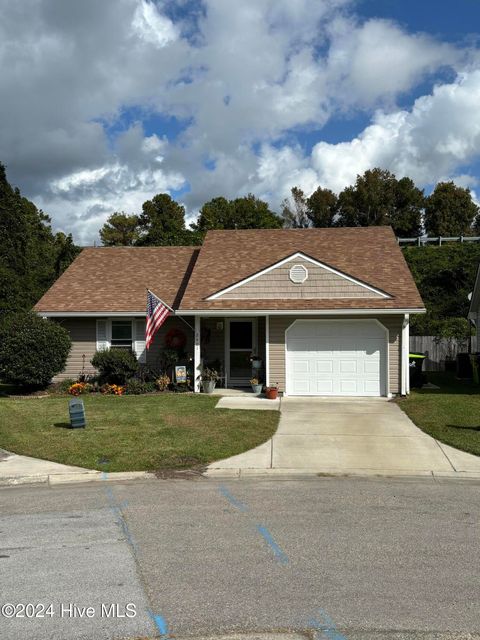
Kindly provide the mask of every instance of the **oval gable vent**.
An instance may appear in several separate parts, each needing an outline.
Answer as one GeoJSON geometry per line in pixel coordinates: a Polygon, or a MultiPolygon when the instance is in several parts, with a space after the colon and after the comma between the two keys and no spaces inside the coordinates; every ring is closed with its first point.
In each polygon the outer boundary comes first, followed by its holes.
{"type": "Polygon", "coordinates": [[[290,270],[289,275],[290,279],[293,283],[300,284],[306,281],[308,277],[308,271],[306,267],[300,264],[292,266],[290,270]]]}

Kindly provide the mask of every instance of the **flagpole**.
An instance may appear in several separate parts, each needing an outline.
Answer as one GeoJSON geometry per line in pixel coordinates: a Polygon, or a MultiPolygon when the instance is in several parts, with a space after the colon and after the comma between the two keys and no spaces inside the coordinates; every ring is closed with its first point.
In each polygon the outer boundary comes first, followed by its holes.
{"type": "Polygon", "coordinates": [[[190,325],[181,315],[177,315],[177,312],[152,291],[147,288],[146,287],[147,292],[149,292],[153,294],[174,316],[179,318],[181,320],[194,332],[195,328],[190,325]]]}

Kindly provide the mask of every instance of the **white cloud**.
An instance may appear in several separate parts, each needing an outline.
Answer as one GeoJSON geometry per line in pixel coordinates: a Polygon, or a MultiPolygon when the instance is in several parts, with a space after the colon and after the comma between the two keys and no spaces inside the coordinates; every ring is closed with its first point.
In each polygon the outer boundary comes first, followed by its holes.
{"type": "Polygon", "coordinates": [[[148,0],[141,0],[134,14],[132,25],[133,30],[144,40],[149,43],[161,48],[178,38],[178,31],[170,20],[159,13],[155,4],[148,0]]]}
{"type": "Polygon", "coordinates": [[[193,23],[188,16],[182,22],[165,15],[166,7],[181,9],[187,16],[189,0],[109,0],[68,3],[61,0],[25,0],[21,3],[0,0],[2,19],[0,26],[0,149],[12,182],[53,216],[56,227],[73,231],[77,240],[92,241],[106,216],[114,210],[138,211],[142,202],[160,191],[191,187],[184,200],[192,213],[207,199],[221,194],[231,197],[251,191],[277,205],[296,183],[309,192],[319,182],[338,190],[369,166],[382,165],[426,183],[436,175],[450,175],[479,152],[476,109],[479,99],[474,54],[467,59],[471,69],[456,82],[436,87],[434,94],[418,100],[410,109],[398,110],[395,100],[445,66],[456,69],[467,63],[463,52],[423,34],[411,34],[390,21],[372,19],[362,23],[354,14],[353,0],[241,0],[203,0],[203,11],[195,9],[196,38],[190,37],[193,23]],[[309,156],[295,142],[296,132],[321,129],[335,115],[360,112],[372,115],[372,124],[353,140],[336,145],[319,142],[309,156]],[[142,118],[159,115],[183,118],[189,123],[176,139],[143,127],[142,118]]]}
{"type": "Polygon", "coordinates": [[[457,167],[469,162],[480,155],[480,117],[478,107],[480,99],[480,70],[459,76],[455,82],[437,86],[431,95],[418,98],[410,111],[399,111],[392,113],[378,112],[373,119],[373,123],[352,141],[338,144],[317,143],[312,152],[312,163],[322,184],[338,191],[355,180],[356,175],[372,167],[378,166],[390,169],[399,176],[407,175],[421,185],[431,184],[455,173],[457,167]]]}
{"type": "Polygon", "coordinates": [[[352,24],[351,20],[340,19],[334,21],[330,27],[332,42],[328,57],[328,74],[332,89],[345,105],[375,105],[378,100],[391,100],[403,92],[407,91],[427,74],[434,72],[440,67],[455,64],[460,58],[459,52],[450,45],[439,43],[426,34],[408,34],[395,24],[386,20],[372,19],[361,25],[352,24]]]}

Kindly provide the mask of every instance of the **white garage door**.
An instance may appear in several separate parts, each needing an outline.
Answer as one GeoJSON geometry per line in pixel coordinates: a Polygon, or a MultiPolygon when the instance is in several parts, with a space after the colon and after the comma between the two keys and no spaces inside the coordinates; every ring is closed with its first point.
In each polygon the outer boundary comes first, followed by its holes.
{"type": "Polygon", "coordinates": [[[301,320],[295,322],[286,332],[286,395],[365,396],[379,396],[386,395],[386,360],[387,346],[386,331],[378,322],[371,320],[338,320],[334,321],[318,320],[301,320]]]}

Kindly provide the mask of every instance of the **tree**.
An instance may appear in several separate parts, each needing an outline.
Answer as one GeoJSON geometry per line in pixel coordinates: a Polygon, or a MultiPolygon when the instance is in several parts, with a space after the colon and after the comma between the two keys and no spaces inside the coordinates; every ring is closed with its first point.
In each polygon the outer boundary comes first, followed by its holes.
{"type": "Polygon", "coordinates": [[[282,219],[269,209],[269,204],[250,193],[246,196],[227,201],[224,197],[215,198],[203,205],[197,222],[191,225],[193,230],[203,233],[212,229],[245,229],[282,228],[282,219]]]}
{"type": "Polygon", "coordinates": [[[307,200],[307,214],[313,226],[318,228],[334,226],[334,220],[337,213],[338,203],[338,199],[335,193],[328,189],[318,187],[310,196],[307,200]]]}
{"type": "Polygon", "coordinates": [[[338,197],[338,209],[339,217],[337,221],[337,226],[360,226],[391,225],[397,235],[403,235],[414,236],[419,235],[421,228],[421,213],[424,202],[423,193],[416,187],[411,179],[405,178],[398,181],[392,173],[387,170],[376,168],[357,176],[355,185],[345,188],[338,197]]]}
{"type": "Polygon", "coordinates": [[[298,187],[293,187],[291,190],[291,197],[283,200],[282,205],[282,210],[281,214],[284,220],[284,226],[288,228],[307,228],[311,226],[311,221],[308,212],[308,208],[307,199],[302,189],[298,187]]]}
{"type": "Polygon", "coordinates": [[[109,217],[100,231],[100,237],[104,246],[134,246],[140,237],[139,226],[139,218],[135,215],[128,215],[123,212],[113,212],[109,217]]]}
{"type": "Polygon", "coordinates": [[[438,335],[438,322],[450,318],[467,317],[469,306],[468,294],[473,290],[477,269],[480,259],[480,244],[474,243],[464,243],[452,244],[448,243],[441,246],[407,247],[402,250],[408,264],[428,312],[423,315],[414,315],[411,319],[411,329],[413,334],[422,335],[438,335]]]}
{"type": "Polygon", "coordinates": [[[36,302],[70,263],[80,250],[73,243],[71,236],[66,236],[62,233],[53,234],[50,225],[50,218],[8,183],[4,165],[0,165],[0,311],[28,309],[36,302]]]}
{"type": "Polygon", "coordinates": [[[223,197],[217,197],[204,204],[200,210],[197,222],[191,225],[192,229],[196,230],[202,233],[212,229],[229,229],[234,228],[233,213],[233,208],[230,201],[223,197]]]}
{"type": "Polygon", "coordinates": [[[155,196],[142,204],[142,212],[139,218],[139,226],[141,234],[136,244],[140,246],[155,246],[199,244],[200,240],[198,236],[185,228],[185,208],[172,199],[169,194],[163,193],[155,196]]]}
{"type": "Polygon", "coordinates": [[[470,190],[457,186],[452,181],[438,183],[433,192],[426,200],[425,213],[425,230],[429,236],[453,236],[468,235],[471,231],[472,225],[480,210],[472,199],[470,190]]]}
{"type": "Polygon", "coordinates": [[[0,324],[0,377],[8,382],[29,386],[46,386],[52,378],[64,369],[71,346],[71,341],[68,331],[58,323],[42,318],[33,312],[16,312],[6,316],[0,324]]]}
{"type": "Polygon", "coordinates": [[[282,216],[284,220],[284,225],[288,228],[329,227],[334,226],[334,221],[337,211],[337,204],[338,200],[336,194],[330,190],[319,187],[307,198],[303,191],[298,187],[291,188],[291,197],[284,200],[282,204],[282,216]]]}
{"type": "Polygon", "coordinates": [[[73,261],[81,251],[81,248],[75,245],[71,234],[66,235],[59,231],[55,236],[54,240],[55,248],[55,257],[54,266],[55,278],[58,278],[73,261]]]}
{"type": "Polygon", "coordinates": [[[256,197],[252,193],[246,196],[238,198],[232,201],[233,211],[233,228],[242,229],[268,229],[281,228],[283,224],[281,219],[277,214],[270,210],[268,203],[256,197]]]}
{"type": "Polygon", "coordinates": [[[425,205],[425,198],[422,190],[418,189],[410,178],[404,176],[395,184],[395,208],[391,215],[391,224],[397,236],[402,237],[415,237],[420,235],[422,230],[422,211],[425,205]]]}

